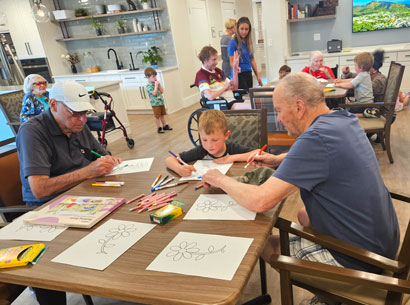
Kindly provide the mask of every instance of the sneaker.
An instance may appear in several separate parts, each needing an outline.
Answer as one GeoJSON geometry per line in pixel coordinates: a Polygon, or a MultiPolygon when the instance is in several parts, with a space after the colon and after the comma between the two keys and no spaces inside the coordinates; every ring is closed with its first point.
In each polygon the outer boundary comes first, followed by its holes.
{"type": "Polygon", "coordinates": [[[321,302],[321,300],[316,296],[312,297],[314,298],[309,299],[305,299],[298,305],[328,305],[327,303],[321,302]]]}
{"type": "Polygon", "coordinates": [[[173,130],[168,124],[164,126],[163,129],[164,130],[170,130],[168,131],[173,130]]]}
{"type": "Polygon", "coordinates": [[[363,113],[363,116],[366,118],[379,118],[380,116],[380,111],[376,108],[366,108],[363,113]]]}
{"type": "Polygon", "coordinates": [[[164,133],[164,131],[162,127],[159,127],[157,131],[159,133],[164,133]]]}

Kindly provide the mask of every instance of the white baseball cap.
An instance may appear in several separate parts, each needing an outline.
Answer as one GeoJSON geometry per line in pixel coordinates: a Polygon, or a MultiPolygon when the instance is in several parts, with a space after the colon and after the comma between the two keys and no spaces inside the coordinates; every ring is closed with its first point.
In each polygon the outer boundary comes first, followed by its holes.
{"type": "Polygon", "coordinates": [[[64,102],[65,105],[74,111],[79,112],[90,110],[96,110],[90,102],[90,99],[87,91],[85,87],[77,82],[70,80],[64,81],[56,82],[52,88],[51,88],[49,96],[50,98],[60,102],[64,102]]]}

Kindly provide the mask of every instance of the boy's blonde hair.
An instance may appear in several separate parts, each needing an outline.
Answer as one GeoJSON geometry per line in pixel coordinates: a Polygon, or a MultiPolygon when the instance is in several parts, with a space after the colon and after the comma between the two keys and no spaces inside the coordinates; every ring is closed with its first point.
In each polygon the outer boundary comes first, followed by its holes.
{"type": "Polygon", "coordinates": [[[231,18],[229,18],[225,23],[225,28],[227,29],[231,29],[235,27],[236,25],[236,20],[231,18]]]}
{"type": "Polygon", "coordinates": [[[369,72],[374,63],[374,59],[372,54],[368,52],[362,52],[355,56],[354,61],[359,67],[363,67],[364,71],[369,72]]]}
{"type": "Polygon", "coordinates": [[[145,76],[148,77],[152,76],[153,75],[157,75],[157,74],[156,70],[150,67],[147,67],[144,71],[145,76]]]}
{"type": "Polygon", "coordinates": [[[199,131],[203,131],[208,135],[213,133],[218,130],[222,131],[224,134],[228,131],[227,122],[225,114],[222,111],[211,109],[210,110],[204,111],[201,115],[199,119],[199,125],[198,127],[199,131]]]}

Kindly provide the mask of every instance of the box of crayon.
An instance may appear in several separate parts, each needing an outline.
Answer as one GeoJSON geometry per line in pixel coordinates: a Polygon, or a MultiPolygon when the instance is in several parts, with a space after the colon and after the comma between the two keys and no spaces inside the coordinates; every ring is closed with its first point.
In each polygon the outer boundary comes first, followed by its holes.
{"type": "Polygon", "coordinates": [[[175,206],[170,204],[168,205],[163,207],[155,212],[150,214],[150,217],[151,221],[160,224],[164,224],[181,215],[182,215],[182,211],[181,207],[175,206]]]}

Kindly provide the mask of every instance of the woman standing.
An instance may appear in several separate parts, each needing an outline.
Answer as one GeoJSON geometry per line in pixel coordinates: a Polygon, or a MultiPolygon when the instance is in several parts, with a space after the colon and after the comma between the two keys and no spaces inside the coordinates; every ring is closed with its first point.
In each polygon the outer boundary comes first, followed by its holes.
{"type": "Polygon", "coordinates": [[[228,54],[230,58],[230,63],[232,67],[233,61],[233,56],[235,51],[238,51],[240,58],[239,62],[239,66],[241,71],[238,75],[239,89],[248,89],[253,87],[252,70],[253,70],[256,76],[258,82],[261,87],[263,85],[257,69],[257,65],[253,55],[254,52],[253,47],[251,31],[252,29],[250,21],[247,17],[241,17],[237,23],[236,32],[233,39],[230,42],[228,46],[228,54]]]}
{"type": "Polygon", "coordinates": [[[236,28],[236,20],[231,18],[225,22],[225,26],[226,30],[224,34],[222,35],[220,43],[221,45],[222,65],[222,69],[226,76],[231,79],[232,77],[232,70],[229,57],[228,55],[228,51],[227,51],[229,43],[231,40],[236,28]]]}

